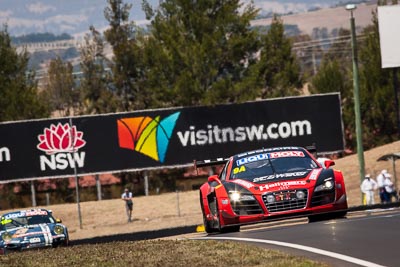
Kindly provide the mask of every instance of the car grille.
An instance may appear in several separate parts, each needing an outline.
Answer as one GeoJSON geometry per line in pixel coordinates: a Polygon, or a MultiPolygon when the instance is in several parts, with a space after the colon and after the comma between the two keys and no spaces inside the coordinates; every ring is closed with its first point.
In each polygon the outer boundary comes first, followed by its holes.
{"type": "Polygon", "coordinates": [[[319,206],[328,204],[334,202],[335,198],[335,188],[331,189],[333,190],[327,191],[314,192],[311,199],[311,207],[319,206]]]}
{"type": "Polygon", "coordinates": [[[238,215],[250,215],[261,214],[263,213],[262,209],[259,204],[257,200],[243,200],[239,201],[235,201],[237,202],[231,201],[231,205],[234,212],[238,215]]]}
{"type": "Polygon", "coordinates": [[[267,193],[262,196],[263,201],[266,207],[269,212],[279,212],[293,210],[303,209],[306,207],[308,192],[306,189],[300,189],[296,190],[289,190],[273,192],[267,193]],[[299,200],[296,196],[296,191],[302,191],[305,197],[299,200]],[[274,201],[273,202],[266,200],[273,197],[274,201]]]}

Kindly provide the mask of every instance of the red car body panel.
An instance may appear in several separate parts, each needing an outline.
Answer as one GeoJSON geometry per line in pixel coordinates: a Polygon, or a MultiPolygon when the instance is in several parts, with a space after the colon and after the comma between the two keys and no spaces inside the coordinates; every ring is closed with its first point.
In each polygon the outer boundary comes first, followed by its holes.
{"type": "MultiPolygon", "coordinates": [[[[272,176],[249,179],[236,179],[230,180],[231,174],[235,160],[241,159],[237,157],[231,157],[226,161],[225,172],[225,179],[220,180],[222,175],[214,175],[209,177],[207,182],[200,187],[200,198],[204,222],[208,230],[215,228],[213,231],[219,231],[225,227],[266,221],[274,218],[278,218],[294,216],[310,216],[318,214],[333,213],[339,211],[345,214],[347,208],[346,192],[343,175],[340,171],[329,169],[330,165],[334,165],[334,161],[326,161],[325,166],[321,166],[313,156],[305,149],[293,147],[289,147],[285,151],[302,151],[306,157],[315,162],[314,168],[309,170],[290,172],[280,175],[284,178],[278,179],[271,178],[272,176]],[[248,203],[256,208],[254,211],[245,204],[234,202],[232,201],[228,192],[233,193],[236,189],[244,191],[247,196],[245,200],[239,202],[248,203]],[[321,185],[321,178],[333,182],[333,188],[324,192],[314,192],[319,183],[321,185]],[[305,199],[297,199],[297,193],[300,197],[305,195],[305,199]]],[[[235,171],[240,172],[241,168],[246,172],[246,167],[236,167],[235,171]]],[[[274,149],[267,149],[260,152],[261,153],[267,152],[272,153],[274,149]]],[[[281,150],[286,148],[278,148],[281,150]]]]}

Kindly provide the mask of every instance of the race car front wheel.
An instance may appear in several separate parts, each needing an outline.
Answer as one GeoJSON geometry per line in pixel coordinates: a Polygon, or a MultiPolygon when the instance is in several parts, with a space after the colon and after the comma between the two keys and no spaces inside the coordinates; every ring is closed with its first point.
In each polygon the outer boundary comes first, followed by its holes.
{"type": "Polygon", "coordinates": [[[203,214],[203,219],[205,230],[208,233],[220,232],[221,233],[236,232],[240,231],[240,225],[228,226],[222,226],[221,223],[221,216],[218,204],[218,200],[215,195],[216,194],[210,194],[212,195],[208,195],[207,199],[211,216],[214,217],[212,221],[207,220],[202,197],[200,194],[202,212],[203,214]]]}
{"type": "Polygon", "coordinates": [[[202,195],[200,192],[200,202],[203,218],[203,222],[205,229],[206,233],[212,233],[216,231],[211,227],[210,221],[207,220],[205,211],[204,206],[202,195]]]}
{"type": "Polygon", "coordinates": [[[216,198],[215,199],[216,215],[217,219],[216,222],[218,231],[221,233],[237,232],[240,231],[240,225],[226,226],[222,227],[221,224],[221,216],[220,211],[218,206],[218,202],[216,198]]]}
{"type": "Polygon", "coordinates": [[[204,214],[203,212],[203,222],[205,229],[206,233],[211,233],[215,232],[214,229],[210,226],[210,222],[208,221],[207,220],[205,215],[204,214]]]}

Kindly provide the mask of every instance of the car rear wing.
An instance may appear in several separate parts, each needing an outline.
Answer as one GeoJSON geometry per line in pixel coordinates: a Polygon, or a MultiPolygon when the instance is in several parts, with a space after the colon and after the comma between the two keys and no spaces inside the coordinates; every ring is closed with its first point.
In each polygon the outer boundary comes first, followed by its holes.
{"type": "Polygon", "coordinates": [[[306,146],[305,149],[311,153],[313,153],[317,152],[316,146],[312,145],[310,146],[306,146]]]}
{"type": "Polygon", "coordinates": [[[195,169],[208,166],[222,165],[226,163],[229,159],[225,158],[216,158],[218,159],[214,159],[200,160],[201,161],[194,160],[194,165],[195,169]]]}
{"type": "Polygon", "coordinates": [[[314,143],[313,145],[307,146],[304,148],[316,158],[318,157],[317,149],[315,145],[314,143]]]}

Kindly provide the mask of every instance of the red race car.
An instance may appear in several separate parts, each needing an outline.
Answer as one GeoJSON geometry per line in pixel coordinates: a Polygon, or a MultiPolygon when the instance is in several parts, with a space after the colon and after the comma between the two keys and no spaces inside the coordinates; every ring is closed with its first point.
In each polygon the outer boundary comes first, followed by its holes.
{"type": "Polygon", "coordinates": [[[226,159],[195,161],[195,168],[214,165],[224,165],[219,175],[213,175],[209,177],[207,182],[200,187],[200,201],[206,233],[219,232],[231,232],[240,230],[240,225],[265,221],[275,218],[284,218],[292,216],[308,216],[309,221],[319,220],[329,218],[344,217],[348,210],[345,186],[342,172],[328,168],[334,164],[333,160],[325,160],[323,167],[306,148],[298,147],[276,147],[251,151],[239,154],[226,159]]]}

